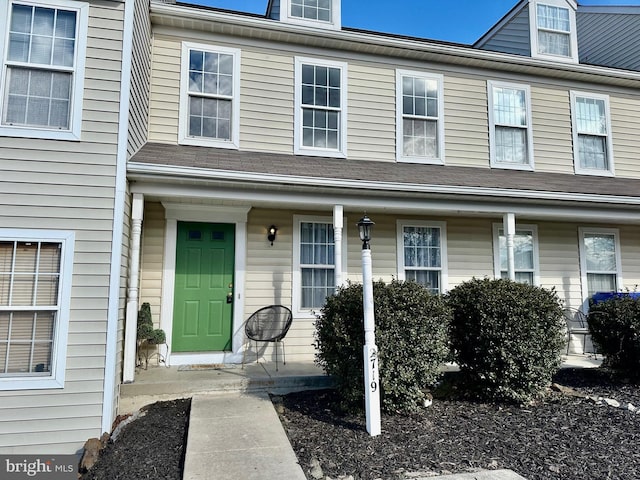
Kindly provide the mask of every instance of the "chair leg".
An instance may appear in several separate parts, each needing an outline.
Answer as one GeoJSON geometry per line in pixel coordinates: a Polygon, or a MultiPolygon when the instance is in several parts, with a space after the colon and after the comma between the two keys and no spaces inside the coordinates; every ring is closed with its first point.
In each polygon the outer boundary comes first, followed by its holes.
{"type": "Polygon", "coordinates": [[[283,364],[286,365],[286,361],[285,348],[284,342],[282,339],[280,342],[282,346],[282,352],[283,360],[283,364]]]}
{"type": "Polygon", "coordinates": [[[257,341],[255,342],[256,350],[256,363],[258,363],[258,352],[257,341]]]}
{"type": "Polygon", "coordinates": [[[281,343],[278,341],[276,341],[274,346],[275,348],[275,353],[276,367],[276,371],[278,371],[278,343],[281,343]]]}

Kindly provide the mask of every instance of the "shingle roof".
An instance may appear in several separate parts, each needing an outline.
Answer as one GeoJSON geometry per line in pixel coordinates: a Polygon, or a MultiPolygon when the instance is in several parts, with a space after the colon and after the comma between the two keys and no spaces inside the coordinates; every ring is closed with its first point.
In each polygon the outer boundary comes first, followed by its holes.
{"type": "Polygon", "coordinates": [[[345,180],[370,184],[375,182],[378,187],[393,189],[402,188],[406,193],[423,186],[464,187],[474,187],[483,189],[524,190],[543,192],[617,196],[640,197],[640,180],[620,178],[468,167],[414,164],[316,157],[223,149],[204,147],[148,143],[130,160],[130,165],[147,164],[199,169],[210,178],[217,172],[236,172],[240,174],[260,174],[284,178],[291,177],[292,182],[295,178],[319,179],[326,187],[326,182],[345,180]]]}

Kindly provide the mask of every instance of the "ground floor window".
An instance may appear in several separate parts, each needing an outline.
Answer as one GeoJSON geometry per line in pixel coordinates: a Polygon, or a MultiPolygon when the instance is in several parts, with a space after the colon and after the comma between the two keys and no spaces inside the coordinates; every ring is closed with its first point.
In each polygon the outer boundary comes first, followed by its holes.
{"type": "Polygon", "coordinates": [[[620,255],[619,234],[617,229],[598,229],[580,228],[580,253],[581,273],[583,293],[589,298],[595,293],[601,291],[607,292],[620,290],[622,283],[622,277],[620,255]]]}
{"type": "Polygon", "coordinates": [[[0,232],[0,389],[45,388],[62,387],[66,354],[66,339],[68,327],[70,283],[74,235],[68,232],[30,231],[0,232]]]}
{"type": "MultiPolygon", "coordinates": [[[[514,259],[515,279],[517,282],[535,285],[539,283],[537,227],[534,225],[518,225],[514,237],[514,259]]],[[[507,241],[504,231],[500,224],[494,224],[493,230],[494,234],[494,268],[496,278],[509,278],[508,272],[507,241]]]]}
{"type": "Polygon", "coordinates": [[[446,234],[444,222],[406,222],[398,221],[398,279],[403,280],[412,280],[424,285],[433,293],[441,293],[446,290],[447,283],[446,278],[446,234]]]}

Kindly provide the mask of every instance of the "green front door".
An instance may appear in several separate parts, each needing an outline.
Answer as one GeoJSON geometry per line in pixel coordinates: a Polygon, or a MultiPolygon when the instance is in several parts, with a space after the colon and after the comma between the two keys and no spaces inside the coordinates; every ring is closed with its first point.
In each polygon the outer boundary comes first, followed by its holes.
{"type": "Polygon", "coordinates": [[[175,276],[174,310],[172,340],[172,350],[176,352],[231,351],[233,306],[234,240],[235,229],[233,224],[215,224],[188,222],[178,222],[175,276]]]}

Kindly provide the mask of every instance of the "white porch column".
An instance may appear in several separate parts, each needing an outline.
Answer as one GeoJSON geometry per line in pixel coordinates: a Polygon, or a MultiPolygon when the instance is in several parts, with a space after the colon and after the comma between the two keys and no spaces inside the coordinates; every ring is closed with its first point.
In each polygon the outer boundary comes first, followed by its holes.
{"type": "Polygon", "coordinates": [[[508,278],[513,281],[515,281],[515,255],[514,250],[515,226],[515,213],[506,213],[503,217],[503,228],[506,240],[507,254],[507,264],[508,278]]]}
{"type": "Polygon", "coordinates": [[[144,196],[141,194],[133,194],[132,205],[130,246],[129,259],[129,268],[125,325],[124,351],[123,366],[123,383],[130,383],[134,381],[135,373],[137,337],[137,322],[138,310],[141,237],[144,203],[144,196]]]}
{"type": "Polygon", "coordinates": [[[336,288],[343,284],[342,259],[342,242],[343,226],[344,222],[343,217],[343,205],[335,205],[333,212],[334,238],[334,244],[335,282],[336,288]]]}

